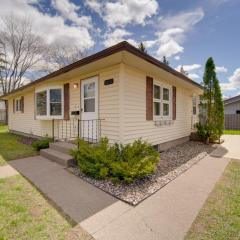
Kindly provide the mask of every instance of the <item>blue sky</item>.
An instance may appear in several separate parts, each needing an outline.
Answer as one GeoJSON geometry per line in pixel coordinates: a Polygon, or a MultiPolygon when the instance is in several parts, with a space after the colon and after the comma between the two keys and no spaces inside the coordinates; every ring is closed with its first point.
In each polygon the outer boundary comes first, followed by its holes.
{"type": "Polygon", "coordinates": [[[240,6],[240,0],[197,0],[193,1],[185,0],[112,0],[110,1],[102,0],[11,0],[1,0],[0,17],[12,14],[22,17],[26,16],[31,19],[36,33],[44,37],[45,41],[50,44],[55,42],[65,45],[76,45],[83,49],[87,49],[89,54],[110,46],[125,39],[134,45],[138,45],[142,41],[146,45],[149,54],[161,60],[163,55],[166,55],[170,63],[171,67],[178,69],[182,65],[192,79],[201,83],[204,69],[204,65],[208,57],[213,56],[217,69],[217,74],[220,81],[224,96],[227,97],[240,94],[240,62],[238,58],[240,55],[240,33],[239,28],[240,16],[239,12],[240,6]]]}

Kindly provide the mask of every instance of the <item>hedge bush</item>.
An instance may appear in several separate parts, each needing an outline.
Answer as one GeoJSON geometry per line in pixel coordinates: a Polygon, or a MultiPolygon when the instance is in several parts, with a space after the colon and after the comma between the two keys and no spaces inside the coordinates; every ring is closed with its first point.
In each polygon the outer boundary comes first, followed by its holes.
{"type": "Polygon", "coordinates": [[[33,148],[37,150],[38,151],[40,151],[40,149],[44,149],[49,148],[49,143],[54,141],[53,140],[52,138],[51,138],[46,137],[42,138],[33,142],[32,144],[33,148]]]}
{"type": "Polygon", "coordinates": [[[109,179],[115,182],[124,181],[122,182],[130,183],[137,179],[142,178],[154,172],[160,159],[159,153],[148,143],[141,140],[140,139],[131,144],[125,145],[119,144],[117,143],[111,146],[110,146],[107,138],[102,138],[98,144],[89,144],[79,139],[79,148],[72,151],[72,155],[77,162],[80,170],[87,175],[97,179],[109,179]]]}

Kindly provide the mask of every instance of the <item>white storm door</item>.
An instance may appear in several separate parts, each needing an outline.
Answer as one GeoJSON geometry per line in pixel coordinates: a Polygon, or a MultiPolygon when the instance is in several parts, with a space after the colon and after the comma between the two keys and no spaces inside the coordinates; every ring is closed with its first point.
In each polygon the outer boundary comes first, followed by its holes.
{"type": "Polygon", "coordinates": [[[81,81],[81,137],[88,141],[93,141],[97,139],[98,110],[98,77],[92,77],[81,81]]]}

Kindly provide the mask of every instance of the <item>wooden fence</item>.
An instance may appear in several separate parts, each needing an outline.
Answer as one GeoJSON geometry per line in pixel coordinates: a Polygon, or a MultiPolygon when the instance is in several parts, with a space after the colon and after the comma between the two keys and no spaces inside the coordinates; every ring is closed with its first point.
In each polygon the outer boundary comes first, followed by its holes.
{"type": "Polygon", "coordinates": [[[6,123],[7,119],[6,118],[6,110],[4,110],[0,109],[0,122],[2,123],[6,123]]]}
{"type": "Polygon", "coordinates": [[[225,129],[234,130],[240,130],[240,114],[225,114],[225,129]]]}

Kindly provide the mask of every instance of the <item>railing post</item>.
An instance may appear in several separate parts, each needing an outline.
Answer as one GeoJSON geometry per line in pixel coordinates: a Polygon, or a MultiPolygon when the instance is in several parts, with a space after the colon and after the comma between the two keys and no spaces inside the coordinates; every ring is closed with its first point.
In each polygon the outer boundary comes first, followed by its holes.
{"type": "Polygon", "coordinates": [[[77,144],[79,150],[79,142],[80,128],[80,121],[78,118],[77,122],[78,120],[77,125],[77,135],[78,137],[77,144]]]}
{"type": "Polygon", "coordinates": [[[54,136],[55,135],[54,130],[54,119],[52,119],[52,135],[53,141],[55,141],[54,136]]]}

